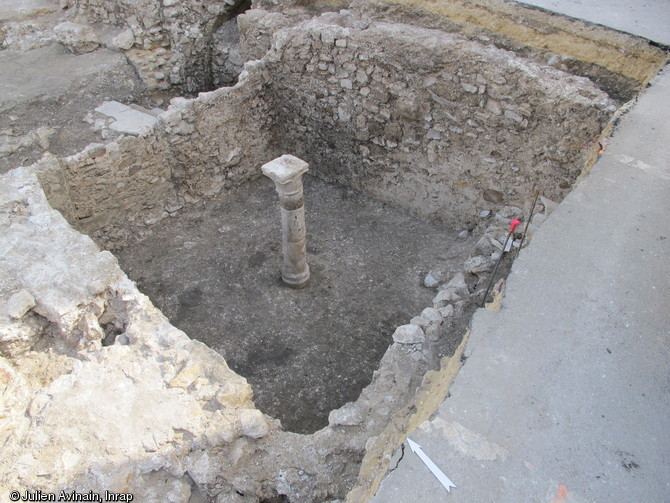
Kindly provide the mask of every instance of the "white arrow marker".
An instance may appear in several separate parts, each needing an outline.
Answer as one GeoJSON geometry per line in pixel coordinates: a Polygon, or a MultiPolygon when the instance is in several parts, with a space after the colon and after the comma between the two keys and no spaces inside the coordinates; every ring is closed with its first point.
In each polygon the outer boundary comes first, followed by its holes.
{"type": "Polygon", "coordinates": [[[423,451],[420,445],[416,443],[409,438],[406,439],[411,449],[424,463],[443,486],[450,494],[450,489],[457,487],[451,481],[423,451]]]}

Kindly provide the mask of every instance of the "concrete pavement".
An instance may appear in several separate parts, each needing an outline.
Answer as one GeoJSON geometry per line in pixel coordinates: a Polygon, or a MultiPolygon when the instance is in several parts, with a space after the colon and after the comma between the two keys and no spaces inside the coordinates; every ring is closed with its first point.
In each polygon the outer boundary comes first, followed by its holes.
{"type": "Polygon", "coordinates": [[[407,502],[521,503],[526,502],[670,502],[670,140],[670,71],[666,68],[621,122],[608,149],[589,174],[559,206],[512,267],[501,312],[477,311],[466,353],[468,357],[438,413],[409,435],[457,486],[449,494],[408,447],[401,461],[383,482],[373,503],[407,502]]]}
{"type": "Polygon", "coordinates": [[[670,47],[670,2],[666,0],[644,0],[640,1],[620,0],[605,0],[598,2],[591,0],[523,0],[518,3],[536,6],[552,11],[561,13],[572,17],[599,24],[645,38],[670,47]]]}

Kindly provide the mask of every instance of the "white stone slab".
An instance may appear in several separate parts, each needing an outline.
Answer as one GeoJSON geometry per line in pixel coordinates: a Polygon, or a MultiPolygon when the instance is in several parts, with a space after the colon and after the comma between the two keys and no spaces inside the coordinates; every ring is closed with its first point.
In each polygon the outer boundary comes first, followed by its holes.
{"type": "Polygon", "coordinates": [[[157,120],[155,116],[143,113],[133,109],[128,109],[128,110],[117,115],[117,120],[110,125],[110,128],[116,131],[127,134],[135,135],[139,135],[145,128],[153,126],[157,120]]]}
{"type": "Polygon", "coordinates": [[[119,102],[115,101],[107,101],[95,109],[95,111],[114,118],[118,120],[120,118],[119,115],[126,111],[131,110],[131,108],[119,102]]]}

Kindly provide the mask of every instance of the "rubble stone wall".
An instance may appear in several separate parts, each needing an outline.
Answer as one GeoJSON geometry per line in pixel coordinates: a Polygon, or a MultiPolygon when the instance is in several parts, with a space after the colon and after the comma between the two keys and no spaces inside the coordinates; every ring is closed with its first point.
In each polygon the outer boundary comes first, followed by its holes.
{"type": "MultiPolygon", "coordinates": [[[[213,88],[212,56],[214,33],[226,22],[247,6],[247,0],[234,0],[203,2],[196,1],[156,0],[124,1],[110,0],[68,0],[69,5],[79,17],[90,23],[102,23],[114,25],[124,30],[115,40],[117,45],[124,50],[129,58],[138,69],[143,80],[150,89],[167,89],[175,84],[188,92],[196,92],[213,88]]],[[[227,57],[219,63],[227,66],[227,57]]]]}
{"type": "MultiPolygon", "coordinates": [[[[175,98],[155,127],[139,137],[124,137],[105,146],[98,145],[58,162],[67,190],[49,189],[59,209],[64,208],[71,223],[110,249],[139,236],[156,221],[174,214],[185,204],[193,204],[259,176],[259,166],[288,151],[310,162],[312,172],[324,179],[352,187],[425,216],[436,217],[459,225],[474,223],[481,210],[497,210],[508,204],[519,206],[534,184],[552,199],[561,200],[583,168],[585,162],[616,105],[588,80],[519,58],[516,54],[439,31],[397,24],[371,23],[350,14],[326,14],[292,27],[285,17],[251,11],[241,17],[242,33],[274,32],[275,44],[263,59],[248,64],[239,85],[202,94],[196,99],[175,98]]],[[[261,46],[244,46],[248,51],[261,53],[261,46]]]]}
{"type": "Polygon", "coordinates": [[[574,19],[518,2],[501,2],[497,0],[352,0],[350,8],[360,10],[376,19],[391,22],[407,22],[421,26],[438,28],[458,33],[475,40],[481,40],[518,53],[526,58],[590,78],[617,100],[627,101],[633,98],[665,64],[667,57],[664,50],[651,44],[648,40],[585,21],[574,19]]]}
{"type": "Polygon", "coordinates": [[[303,10],[287,9],[277,12],[256,8],[245,11],[236,18],[239,32],[241,54],[246,61],[262,59],[271,47],[274,33],[280,30],[297,24],[310,18],[303,10]]]}
{"type": "Polygon", "coordinates": [[[327,180],[351,186],[382,200],[401,205],[423,215],[439,217],[456,223],[473,219],[482,209],[496,209],[505,204],[517,204],[535,183],[546,194],[560,201],[580,173],[590,152],[589,142],[598,137],[616,107],[612,101],[588,80],[521,59],[516,54],[435,30],[421,29],[398,24],[370,23],[345,15],[327,14],[279,34],[274,48],[278,62],[272,65],[272,88],[281,126],[273,138],[275,144],[310,162],[312,171],[327,180]]]}
{"type": "Polygon", "coordinates": [[[133,240],[138,239],[155,223],[174,214],[186,204],[193,204],[260,176],[260,166],[275,156],[268,145],[274,114],[264,92],[267,73],[260,70],[244,73],[242,84],[199,95],[198,99],[175,98],[167,111],[161,115],[157,125],[138,137],[126,136],[105,145],[93,144],[79,154],[62,159],[47,158],[39,163],[40,176],[44,180],[48,196],[54,207],[62,211],[74,227],[91,236],[107,249],[113,250],[133,240]]]}
{"type": "Polygon", "coordinates": [[[667,62],[667,56],[663,48],[650,44],[648,40],[588,22],[567,17],[517,2],[503,2],[496,0],[254,0],[253,7],[277,13],[287,13],[299,6],[309,5],[312,10],[333,11],[345,9],[365,15],[375,22],[402,23],[420,27],[438,29],[515,52],[525,58],[589,78],[614,98],[622,102],[631,100],[667,62]]]}

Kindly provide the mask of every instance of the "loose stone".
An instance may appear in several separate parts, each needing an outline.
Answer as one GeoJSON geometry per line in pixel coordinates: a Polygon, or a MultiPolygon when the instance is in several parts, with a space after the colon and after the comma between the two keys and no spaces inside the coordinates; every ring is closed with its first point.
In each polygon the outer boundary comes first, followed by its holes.
{"type": "Polygon", "coordinates": [[[424,281],[424,285],[428,288],[433,288],[438,286],[439,285],[439,281],[435,278],[431,272],[430,272],[425,276],[424,281]]]}

